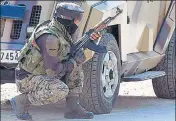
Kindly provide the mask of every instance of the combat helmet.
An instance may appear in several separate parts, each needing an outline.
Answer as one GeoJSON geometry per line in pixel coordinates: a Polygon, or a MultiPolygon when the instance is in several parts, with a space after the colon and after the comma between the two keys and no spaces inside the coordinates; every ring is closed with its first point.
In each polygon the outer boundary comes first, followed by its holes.
{"type": "Polygon", "coordinates": [[[60,3],[59,2],[56,6],[55,10],[54,15],[55,18],[59,18],[69,20],[79,19],[77,20],[81,21],[82,19],[82,18],[84,11],[80,6],[74,3],[64,2],[60,3]]]}

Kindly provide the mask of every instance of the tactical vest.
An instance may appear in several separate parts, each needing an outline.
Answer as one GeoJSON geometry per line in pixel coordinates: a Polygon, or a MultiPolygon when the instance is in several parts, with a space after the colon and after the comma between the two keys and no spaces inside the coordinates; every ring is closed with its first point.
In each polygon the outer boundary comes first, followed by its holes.
{"type": "Polygon", "coordinates": [[[57,37],[59,42],[61,51],[57,50],[60,52],[61,52],[58,57],[59,62],[68,58],[67,55],[68,52],[69,54],[71,43],[72,45],[72,41],[71,37],[66,30],[63,25],[57,22],[53,19],[52,21],[47,21],[43,23],[38,25],[35,29],[28,41],[20,51],[20,55],[18,59],[18,66],[28,72],[32,73],[33,75],[37,75],[46,74],[46,72],[44,68],[44,64],[42,56],[39,48],[36,43],[37,38],[44,34],[51,34],[57,37]]]}

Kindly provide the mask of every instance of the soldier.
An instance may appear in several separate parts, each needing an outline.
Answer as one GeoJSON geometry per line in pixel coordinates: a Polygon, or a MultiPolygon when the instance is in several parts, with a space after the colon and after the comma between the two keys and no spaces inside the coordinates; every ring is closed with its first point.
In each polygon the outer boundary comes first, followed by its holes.
{"type": "MultiPolygon", "coordinates": [[[[21,50],[21,52],[18,65],[15,71],[16,73],[16,84],[18,89],[22,94],[16,96],[10,100],[13,109],[18,119],[27,120],[32,119],[32,116],[28,112],[27,108],[31,105],[44,105],[58,102],[66,97],[66,110],[63,117],[70,119],[78,118],[81,119],[90,119],[94,117],[94,114],[85,110],[79,103],[79,95],[83,86],[83,72],[81,68],[81,64],[86,60],[85,55],[83,50],[78,51],[74,57],[68,60],[67,54],[68,54],[73,43],[71,36],[76,30],[82,18],[84,11],[81,7],[75,4],[71,3],[59,3],[56,7],[53,19],[42,23],[37,26],[26,44],[21,50]],[[62,61],[67,60],[68,61],[62,61]]],[[[96,40],[101,36],[97,33],[93,33],[90,38],[92,40],[96,40]]]]}

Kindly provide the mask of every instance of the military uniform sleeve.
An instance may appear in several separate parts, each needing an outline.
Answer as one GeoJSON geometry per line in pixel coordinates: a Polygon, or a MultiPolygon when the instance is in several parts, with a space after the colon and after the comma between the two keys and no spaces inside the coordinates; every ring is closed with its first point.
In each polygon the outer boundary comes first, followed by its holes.
{"type": "Polygon", "coordinates": [[[38,46],[40,49],[42,56],[43,56],[44,66],[46,70],[47,75],[50,76],[57,76],[61,77],[68,71],[73,68],[73,64],[69,62],[59,63],[58,59],[59,53],[59,49],[61,49],[60,46],[61,46],[59,42],[55,36],[53,35],[43,34],[45,35],[43,35],[36,41],[38,46]]]}

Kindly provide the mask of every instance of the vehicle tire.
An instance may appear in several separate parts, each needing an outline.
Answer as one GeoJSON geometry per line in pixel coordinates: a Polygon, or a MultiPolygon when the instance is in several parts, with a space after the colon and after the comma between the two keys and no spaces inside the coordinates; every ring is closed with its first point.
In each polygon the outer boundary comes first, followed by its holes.
{"type": "Polygon", "coordinates": [[[175,97],[176,89],[175,85],[176,75],[176,49],[175,34],[175,30],[173,34],[173,35],[169,44],[168,48],[166,52],[166,56],[163,59],[157,66],[155,69],[155,70],[160,71],[165,71],[166,73],[167,74],[163,77],[157,78],[152,80],[154,91],[157,97],[162,98],[170,99],[174,99],[175,97]]]}
{"type": "Polygon", "coordinates": [[[107,47],[108,52],[106,53],[95,53],[92,59],[87,62],[83,65],[84,75],[84,82],[83,91],[81,95],[80,96],[80,104],[87,110],[95,113],[96,114],[101,114],[110,113],[118,95],[119,91],[121,75],[121,62],[119,50],[116,40],[112,34],[106,33],[102,38],[99,45],[103,45],[107,47]],[[105,74],[106,76],[106,82],[105,80],[105,74]],[[113,71],[112,67],[113,68],[115,69],[113,71]]]}

